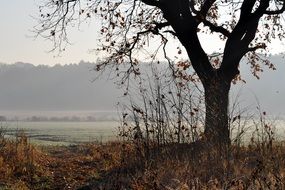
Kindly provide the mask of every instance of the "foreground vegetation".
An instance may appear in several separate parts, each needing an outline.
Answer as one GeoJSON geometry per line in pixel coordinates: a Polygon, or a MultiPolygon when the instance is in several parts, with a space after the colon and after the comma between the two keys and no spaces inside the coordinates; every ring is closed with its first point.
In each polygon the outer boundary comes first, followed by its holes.
{"type": "Polygon", "coordinates": [[[106,144],[91,143],[87,144],[68,146],[37,146],[29,144],[29,140],[24,135],[20,135],[14,140],[5,139],[2,133],[0,140],[0,189],[186,189],[281,189],[285,189],[285,144],[281,142],[266,141],[262,142],[251,141],[250,145],[246,146],[241,146],[233,145],[227,158],[222,159],[217,156],[219,153],[214,151],[210,152],[197,151],[194,147],[199,145],[183,143],[174,143],[163,146],[156,147],[154,144],[149,146],[147,152],[143,143],[133,141],[128,143],[118,142],[110,142],[106,144]]]}

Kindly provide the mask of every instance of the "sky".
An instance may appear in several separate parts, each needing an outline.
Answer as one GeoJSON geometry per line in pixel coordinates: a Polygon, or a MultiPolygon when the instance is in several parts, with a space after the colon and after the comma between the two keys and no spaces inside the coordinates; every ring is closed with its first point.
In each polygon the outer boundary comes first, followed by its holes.
{"type": "MultiPolygon", "coordinates": [[[[94,62],[98,59],[95,53],[90,53],[90,50],[96,49],[98,43],[98,31],[100,27],[99,25],[94,23],[88,24],[83,24],[80,29],[76,28],[69,32],[69,38],[72,44],[73,45],[67,47],[66,51],[59,56],[56,52],[48,52],[53,48],[52,43],[42,38],[36,39],[32,36],[36,35],[32,31],[37,22],[32,18],[38,15],[38,5],[44,0],[0,0],[0,23],[1,27],[0,34],[0,62],[11,64],[19,61],[31,63],[35,65],[44,64],[49,65],[62,64],[77,63],[81,61],[81,60],[94,62]]],[[[206,51],[207,52],[211,52],[217,47],[223,47],[223,43],[219,41],[217,36],[210,36],[200,35],[201,42],[206,51]]],[[[278,53],[285,49],[285,45],[280,47],[281,42],[275,39],[268,49],[273,53],[278,53]]],[[[176,48],[169,48],[171,54],[176,54],[176,48]]]]}
{"type": "Polygon", "coordinates": [[[36,65],[41,64],[53,65],[58,64],[62,64],[77,63],[81,60],[90,61],[96,61],[96,56],[88,51],[96,48],[97,40],[96,35],[98,31],[98,25],[94,24],[82,26],[79,32],[76,28],[75,32],[71,32],[70,39],[72,45],[67,48],[67,51],[59,56],[54,52],[49,53],[53,45],[48,41],[42,38],[36,39],[32,36],[36,35],[32,31],[37,22],[33,17],[38,14],[38,8],[39,0],[0,0],[0,23],[1,27],[0,34],[0,62],[5,63],[12,63],[20,61],[31,63],[36,65]]]}

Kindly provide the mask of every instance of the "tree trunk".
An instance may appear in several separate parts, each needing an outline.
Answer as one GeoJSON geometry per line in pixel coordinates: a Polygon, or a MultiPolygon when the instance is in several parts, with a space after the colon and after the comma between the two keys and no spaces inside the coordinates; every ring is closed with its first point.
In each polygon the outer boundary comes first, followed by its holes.
{"type": "Polygon", "coordinates": [[[209,80],[204,84],[205,96],[206,115],[205,124],[205,135],[207,144],[212,147],[219,148],[219,150],[226,150],[230,144],[230,139],[228,113],[229,93],[231,82],[223,77],[215,77],[211,80],[209,80]]]}

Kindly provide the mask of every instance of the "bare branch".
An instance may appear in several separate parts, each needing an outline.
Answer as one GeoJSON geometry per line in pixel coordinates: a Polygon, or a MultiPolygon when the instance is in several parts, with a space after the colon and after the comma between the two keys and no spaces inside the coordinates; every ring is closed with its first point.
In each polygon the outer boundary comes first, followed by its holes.
{"type": "Polygon", "coordinates": [[[249,47],[247,51],[250,52],[251,51],[255,51],[259,49],[265,49],[266,47],[267,46],[263,43],[261,43],[253,47],[249,47]]]}
{"type": "Polygon", "coordinates": [[[160,7],[161,5],[160,1],[158,0],[140,0],[147,5],[151,6],[160,7]]]}
{"type": "Polygon", "coordinates": [[[209,21],[208,20],[204,20],[202,21],[204,25],[209,27],[211,31],[219,32],[220,33],[227,37],[229,37],[230,33],[229,31],[221,26],[217,26],[209,21]]]}
{"type": "Polygon", "coordinates": [[[285,0],[281,0],[282,3],[282,7],[278,10],[269,10],[271,11],[267,10],[263,13],[265,14],[270,15],[282,14],[285,10],[285,0]]]}
{"type": "Polygon", "coordinates": [[[167,30],[162,32],[167,33],[173,34],[172,35],[177,37],[177,34],[172,30],[167,30]]]}
{"type": "Polygon", "coordinates": [[[205,0],[205,1],[201,8],[200,13],[203,18],[206,17],[207,14],[210,9],[215,2],[217,0],[205,0]]]}
{"type": "Polygon", "coordinates": [[[199,11],[195,9],[195,1],[193,0],[189,0],[189,5],[193,13],[198,15],[200,12],[199,11]]]}
{"type": "Polygon", "coordinates": [[[153,32],[154,34],[158,34],[160,29],[164,28],[165,27],[170,26],[170,23],[169,22],[165,22],[159,23],[155,22],[154,25],[155,23],[155,27],[153,28],[153,32]]]}

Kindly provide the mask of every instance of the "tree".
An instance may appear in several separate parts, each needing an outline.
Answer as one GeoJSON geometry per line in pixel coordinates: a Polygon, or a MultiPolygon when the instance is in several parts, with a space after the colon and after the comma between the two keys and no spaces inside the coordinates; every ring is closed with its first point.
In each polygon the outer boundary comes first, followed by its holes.
{"type": "MultiPolygon", "coordinates": [[[[93,17],[102,17],[102,24],[101,33],[102,37],[100,41],[102,46],[97,51],[104,51],[109,55],[106,60],[97,65],[97,71],[110,66],[120,74],[119,65],[128,64],[128,68],[124,70],[123,81],[128,81],[130,73],[138,76],[140,72],[137,66],[139,62],[138,55],[143,48],[148,48],[149,42],[155,46],[154,39],[160,39],[159,47],[151,52],[150,56],[154,61],[160,49],[171,67],[175,62],[168,57],[167,44],[177,39],[184,48],[189,58],[189,64],[185,64],[185,70],[191,64],[204,87],[206,112],[205,127],[205,139],[212,144],[226,146],[230,143],[228,124],[228,98],[232,80],[239,78],[239,63],[244,56],[249,58],[253,74],[258,77],[258,73],[261,69],[260,62],[274,69],[272,64],[262,58],[261,53],[266,53],[266,45],[273,38],[284,38],[282,14],[285,10],[285,0],[279,0],[162,0],[88,0],[84,1],[76,0],[46,0],[46,4],[40,7],[40,15],[39,24],[36,28],[37,34],[54,41],[54,48],[60,51],[64,48],[63,42],[67,42],[67,31],[70,26],[93,17]],[[198,34],[203,32],[210,34],[217,33],[225,42],[225,46],[217,56],[209,55],[203,50],[198,34]]],[[[182,51],[178,49],[178,56],[182,51]]],[[[173,72],[174,77],[177,73],[173,72]]]]}

